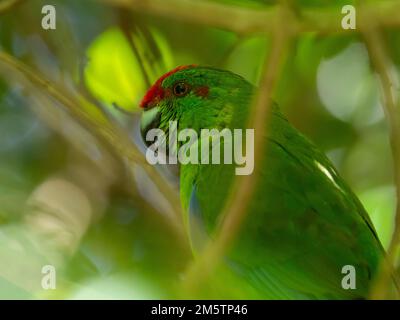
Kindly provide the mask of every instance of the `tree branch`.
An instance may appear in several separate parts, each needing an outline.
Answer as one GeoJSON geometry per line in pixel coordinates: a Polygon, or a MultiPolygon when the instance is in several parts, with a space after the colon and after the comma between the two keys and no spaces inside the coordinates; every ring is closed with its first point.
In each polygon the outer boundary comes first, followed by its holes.
{"type": "Polygon", "coordinates": [[[23,2],[25,0],[0,0],[0,13],[4,13],[16,6],[23,2]]]}
{"type": "Polygon", "coordinates": [[[18,77],[17,81],[23,84],[30,83],[40,88],[47,94],[65,107],[72,117],[92,134],[104,142],[117,157],[128,162],[128,166],[132,168],[138,165],[143,168],[151,180],[167,200],[173,211],[173,217],[172,225],[178,228],[179,232],[183,233],[181,217],[181,209],[178,192],[175,191],[146,160],[144,156],[130,139],[126,132],[112,121],[98,108],[86,100],[80,95],[65,91],[64,89],[50,82],[37,72],[32,70],[21,62],[6,53],[0,51],[0,72],[9,77],[18,77]],[[27,80],[23,81],[20,77],[21,76],[27,80]]]}
{"type": "MultiPolygon", "coordinates": [[[[366,28],[363,28],[363,34],[367,47],[371,61],[380,79],[382,90],[384,111],[389,128],[391,147],[393,160],[394,180],[396,187],[396,196],[397,200],[395,226],[394,232],[387,252],[387,257],[382,261],[379,274],[371,291],[370,299],[386,299],[392,276],[398,281],[394,271],[396,255],[400,244],[400,109],[394,93],[393,81],[392,74],[390,69],[391,63],[386,51],[386,47],[378,30],[377,26],[374,24],[366,28]]],[[[368,20],[368,14],[362,10],[364,19],[368,20]]]]}
{"type": "MultiPolygon", "coordinates": [[[[265,6],[265,9],[250,9],[242,7],[232,6],[210,1],[176,0],[99,0],[105,3],[115,6],[127,8],[144,13],[170,18],[181,21],[219,28],[234,32],[241,35],[257,33],[264,34],[274,32],[276,20],[280,18],[277,10],[277,6],[265,6]]],[[[341,33],[358,32],[358,30],[344,30],[341,26],[341,22],[343,15],[341,12],[341,7],[335,7],[336,11],[331,8],[306,8],[300,11],[297,15],[298,19],[293,15],[290,20],[283,21],[285,27],[293,33],[311,32],[324,33],[341,33]]],[[[377,22],[380,25],[387,27],[396,27],[400,26],[400,2],[395,0],[387,0],[364,5],[364,11],[368,12],[370,18],[377,22]]],[[[367,24],[371,21],[365,20],[358,23],[367,24]]]]}

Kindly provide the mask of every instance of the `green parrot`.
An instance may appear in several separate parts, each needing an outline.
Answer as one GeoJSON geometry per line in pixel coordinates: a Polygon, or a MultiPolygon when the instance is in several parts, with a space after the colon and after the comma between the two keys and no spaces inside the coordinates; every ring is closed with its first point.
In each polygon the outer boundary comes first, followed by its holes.
{"type": "MultiPolygon", "coordinates": [[[[273,105],[270,123],[265,133],[265,151],[257,179],[257,187],[248,208],[249,212],[234,242],[222,261],[225,266],[247,288],[251,288],[251,294],[245,298],[280,299],[361,299],[366,298],[380,262],[385,253],[367,213],[358,199],[338,173],[325,155],[312,143],[289,123],[276,105],[273,105]],[[350,268],[354,273],[353,285],[347,286],[345,277],[350,275],[350,268]]],[[[148,91],[141,103],[143,110],[140,129],[144,138],[151,128],[162,129],[168,135],[169,121],[177,121],[177,132],[188,127],[200,134],[201,129],[245,129],[248,122],[250,106],[257,89],[242,77],[231,72],[209,67],[191,65],[179,67],[162,76],[148,91]]],[[[235,177],[235,164],[203,164],[189,163],[180,165],[180,191],[184,217],[194,254],[200,252],[205,242],[212,239],[231,186],[235,177]]]]}

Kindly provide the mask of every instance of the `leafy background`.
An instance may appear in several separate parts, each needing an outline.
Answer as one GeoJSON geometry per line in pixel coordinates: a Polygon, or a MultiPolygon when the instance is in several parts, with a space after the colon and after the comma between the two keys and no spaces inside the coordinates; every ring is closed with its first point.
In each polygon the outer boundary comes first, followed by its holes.
{"type": "MultiPolygon", "coordinates": [[[[211,65],[237,72],[256,85],[260,82],[265,57],[271,50],[271,34],[239,33],[181,19],[173,14],[162,15],[118,5],[119,1],[53,1],[57,14],[57,30],[43,30],[41,9],[48,1],[3,1],[12,4],[0,10],[0,50],[57,87],[68,101],[78,102],[75,107],[96,120],[94,128],[81,120],[82,115],[65,108],[65,102],[55,98],[48,86],[28,79],[24,70],[18,74],[16,70],[0,64],[0,298],[133,298],[142,299],[182,297],[180,285],[186,269],[192,260],[179,217],[166,197],[155,186],[154,179],[138,163],[126,162],[127,147],[117,135],[108,141],[98,132],[103,120],[121,129],[133,141],[138,153],[145,151],[138,134],[139,102],[151,82],[174,66],[189,64],[211,65]],[[57,266],[57,290],[43,290],[40,285],[42,277],[41,268],[45,263],[57,266]]],[[[360,34],[355,32],[333,32],[329,34],[312,31],[301,33],[291,40],[273,97],[293,125],[315,142],[329,157],[359,197],[372,218],[384,246],[388,247],[393,232],[396,200],[388,126],[385,120],[380,92],[380,81],[372,66],[369,53],[360,34]]],[[[400,32],[395,26],[382,31],[391,59],[390,71],[394,79],[393,88],[396,96],[399,92],[400,32]]],[[[303,0],[290,3],[296,12],[309,9],[330,12],[337,16],[339,29],[342,6],[354,1],[303,0]]],[[[276,6],[276,1],[238,0],[221,0],[204,3],[230,6],[239,10],[267,10],[276,6]]],[[[158,177],[176,194],[178,189],[177,168],[157,168],[158,177]]],[[[372,7],[385,1],[368,1],[372,7]]],[[[167,1],[171,5],[181,1],[167,1]]],[[[223,284],[229,290],[229,281],[223,284]]]]}

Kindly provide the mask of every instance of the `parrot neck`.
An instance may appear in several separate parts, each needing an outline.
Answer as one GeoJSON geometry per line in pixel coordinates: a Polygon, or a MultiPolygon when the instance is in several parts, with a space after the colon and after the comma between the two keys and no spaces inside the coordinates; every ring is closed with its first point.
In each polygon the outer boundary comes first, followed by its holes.
{"type": "MultiPolygon", "coordinates": [[[[248,118],[249,106],[252,100],[252,87],[248,87],[230,91],[231,92],[224,101],[216,101],[211,105],[204,106],[193,111],[191,119],[181,118],[179,131],[185,127],[185,123],[190,123],[192,128],[201,136],[201,129],[217,130],[220,132],[224,129],[229,129],[232,133],[232,138],[234,129],[241,129],[243,139],[246,139],[246,126],[248,118]]],[[[200,163],[180,164],[180,189],[182,206],[185,213],[185,222],[188,226],[188,213],[194,189],[198,186],[198,192],[200,196],[207,194],[207,179],[215,180],[216,182],[221,184],[221,190],[225,189],[229,189],[230,179],[234,177],[236,165],[234,161],[232,164],[223,164],[223,160],[220,164],[211,164],[210,160],[210,164],[200,163]],[[219,182],[217,176],[221,175],[219,182]]],[[[216,201],[212,205],[207,207],[209,210],[202,210],[203,214],[208,216],[207,220],[213,220],[212,216],[216,216],[223,202],[224,196],[220,196],[222,202],[216,201]]],[[[209,144],[210,155],[212,155],[212,144],[209,144]]],[[[225,156],[224,151],[221,146],[220,154],[225,156]]],[[[199,203],[201,204],[204,200],[200,199],[199,203]]],[[[220,139],[222,145],[224,140],[220,139]]],[[[201,146],[198,150],[201,152],[201,146]]]]}

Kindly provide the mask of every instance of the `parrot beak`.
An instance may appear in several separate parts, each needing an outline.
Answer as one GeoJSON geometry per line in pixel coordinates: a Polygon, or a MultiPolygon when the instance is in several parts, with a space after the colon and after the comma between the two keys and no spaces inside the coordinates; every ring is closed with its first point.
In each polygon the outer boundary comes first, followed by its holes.
{"type": "Polygon", "coordinates": [[[144,111],[141,118],[140,125],[141,134],[144,142],[147,146],[154,142],[150,142],[146,141],[146,138],[147,132],[151,130],[151,129],[155,129],[159,127],[161,118],[161,114],[158,107],[154,107],[152,108],[144,111]]]}

